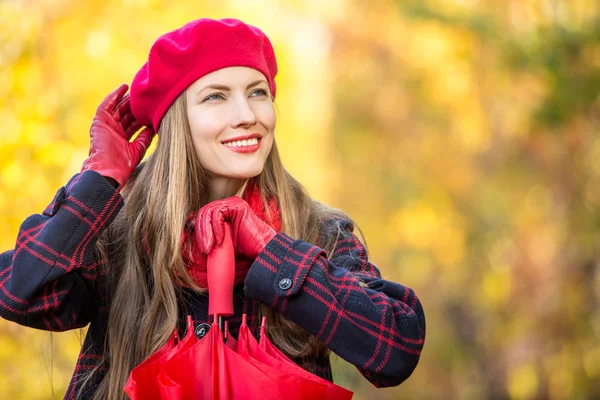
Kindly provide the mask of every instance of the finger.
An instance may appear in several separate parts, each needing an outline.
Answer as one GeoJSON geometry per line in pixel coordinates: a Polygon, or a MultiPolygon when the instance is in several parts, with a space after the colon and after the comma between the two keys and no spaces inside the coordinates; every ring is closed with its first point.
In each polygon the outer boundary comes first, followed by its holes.
{"type": "Polygon", "coordinates": [[[152,128],[147,127],[137,136],[133,143],[138,152],[138,163],[142,159],[147,149],[151,143],[153,139],[156,134],[152,128]]]}
{"type": "Polygon", "coordinates": [[[118,120],[122,120],[125,116],[131,112],[130,98],[130,94],[125,94],[120,101],[116,104],[115,109],[115,113],[118,118],[118,120]]]}
{"type": "MultiPolygon", "coordinates": [[[[208,224],[204,223],[206,224],[202,224],[200,241],[202,243],[203,249],[204,254],[209,254],[215,246],[215,234],[212,226],[209,222],[208,224]]],[[[207,217],[202,217],[205,218],[207,217]]]]}
{"type": "Polygon", "coordinates": [[[203,233],[203,230],[199,229],[196,229],[195,232],[196,238],[196,242],[199,247],[201,253],[204,254],[209,254],[212,248],[212,242],[210,238],[210,233],[203,233]]]}
{"type": "Polygon", "coordinates": [[[122,84],[108,95],[104,99],[100,104],[98,108],[103,109],[109,111],[113,109],[114,107],[128,90],[128,84],[122,84]]]}
{"type": "Polygon", "coordinates": [[[140,127],[141,129],[141,125],[138,124],[137,127],[132,127],[132,125],[134,125],[136,121],[134,116],[130,113],[129,113],[123,117],[120,123],[123,128],[128,135],[129,139],[140,127]],[[135,128],[133,131],[130,130],[134,128],[135,128]]]}
{"type": "Polygon", "coordinates": [[[239,214],[235,214],[235,218],[232,218],[231,225],[230,223],[231,227],[232,238],[237,238],[239,235],[240,228],[242,221],[243,217],[239,214]]]}
{"type": "Polygon", "coordinates": [[[141,127],[142,129],[143,125],[135,120],[131,122],[131,123],[126,129],[126,135],[128,140],[130,140],[141,127]]]}
{"type": "Polygon", "coordinates": [[[223,217],[222,216],[221,212],[218,212],[217,220],[213,225],[213,229],[215,233],[215,244],[218,248],[219,247],[221,246],[224,240],[224,231],[227,227],[223,217]]]}
{"type": "Polygon", "coordinates": [[[201,251],[204,255],[206,250],[204,242],[204,232],[203,227],[201,222],[203,218],[204,218],[202,214],[202,210],[197,213],[197,214],[194,221],[194,230],[195,238],[196,242],[199,247],[201,251]]]}
{"type": "Polygon", "coordinates": [[[220,201],[219,216],[219,236],[221,245],[223,241],[225,236],[225,229],[230,229],[231,232],[234,233],[235,227],[237,224],[236,218],[237,214],[233,208],[232,208],[227,199],[220,201]]]}

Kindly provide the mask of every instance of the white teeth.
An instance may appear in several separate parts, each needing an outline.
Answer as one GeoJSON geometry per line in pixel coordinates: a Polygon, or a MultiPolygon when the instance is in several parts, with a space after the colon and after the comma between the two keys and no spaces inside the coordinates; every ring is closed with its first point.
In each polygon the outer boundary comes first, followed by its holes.
{"type": "Polygon", "coordinates": [[[224,145],[228,146],[229,147],[239,147],[250,146],[258,144],[258,139],[256,138],[251,138],[253,139],[243,140],[239,140],[237,141],[224,143],[224,145]]]}

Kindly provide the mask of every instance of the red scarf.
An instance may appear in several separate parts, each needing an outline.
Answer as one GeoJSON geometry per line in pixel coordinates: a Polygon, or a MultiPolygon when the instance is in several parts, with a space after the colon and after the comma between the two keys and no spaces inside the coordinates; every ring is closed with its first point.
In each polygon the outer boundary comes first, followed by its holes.
{"type": "MultiPolygon", "coordinates": [[[[195,239],[195,220],[197,213],[191,213],[188,217],[184,229],[182,237],[182,251],[183,259],[187,266],[190,275],[194,281],[201,287],[207,288],[207,278],[206,274],[207,256],[200,252],[195,239]]],[[[280,214],[276,199],[273,198],[268,201],[270,215],[269,219],[258,189],[251,181],[244,192],[244,199],[250,206],[256,215],[278,232],[281,228],[280,214]]],[[[235,284],[243,282],[250,266],[254,260],[252,260],[236,255],[235,284]]]]}

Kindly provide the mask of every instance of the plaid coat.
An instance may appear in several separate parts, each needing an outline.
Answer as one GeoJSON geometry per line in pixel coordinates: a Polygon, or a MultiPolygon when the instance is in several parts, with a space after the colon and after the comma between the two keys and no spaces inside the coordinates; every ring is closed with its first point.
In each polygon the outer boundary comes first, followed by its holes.
{"type": "MultiPolygon", "coordinates": [[[[353,233],[353,226],[346,220],[335,219],[325,223],[323,229],[341,224],[344,234],[329,258],[322,249],[301,240],[295,240],[282,233],[277,234],[251,266],[244,283],[235,287],[235,314],[229,323],[233,336],[237,336],[242,313],[247,313],[249,326],[254,334],[258,335],[257,311],[261,303],[267,304],[317,337],[332,351],[355,366],[375,387],[397,386],[411,375],[418,362],[425,336],[425,319],[421,304],[413,290],[400,284],[383,280],[376,266],[369,262],[365,248],[353,233]]],[[[103,293],[101,260],[95,260],[94,249],[98,236],[111,222],[124,204],[122,196],[95,171],[87,171],[73,177],[65,187],[60,188],[51,204],[40,214],[30,216],[21,225],[15,248],[0,255],[0,316],[25,326],[51,331],[64,331],[90,325],[65,398],[74,399],[80,386],[82,374],[94,369],[93,383],[81,398],[90,398],[107,368],[100,363],[107,326],[108,307],[103,293]]],[[[184,291],[185,312],[192,314],[197,336],[202,336],[209,322],[207,296],[184,291]]],[[[317,375],[332,380],[329,359],[309,361],[301,366],[317,375]]]]}

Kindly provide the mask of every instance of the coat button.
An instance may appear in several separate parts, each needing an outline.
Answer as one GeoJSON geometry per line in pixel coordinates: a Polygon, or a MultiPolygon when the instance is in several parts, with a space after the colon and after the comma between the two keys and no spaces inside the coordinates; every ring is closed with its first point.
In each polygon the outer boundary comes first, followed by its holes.
{"type": "Polygon", "coordinates": [[[283,278],[285,279],[280,280],[278,285],[280,289],[285,290],[291,289],[292,283],[291,279],[287,278],[283,278]]]}
{"type": "Polygon", "coordinates": [[[201,339],[207,334],[210,329],[210,325],[206,323],[200,323],[202,324],[198,324],[195,329],[195,334],[198,339],[201,339]]]}
{"type": "Polygon", "coordinates": [[[54,216],[58,211],[61,205],[65,199],[66,197],[66,191],[64,187],[61,187],[57,192],[53,200],[53,203],[51,204],[52,208],[51,209],[48,205],[47,209],[42,212],[43,215],[50,216],[54,216]]]}

